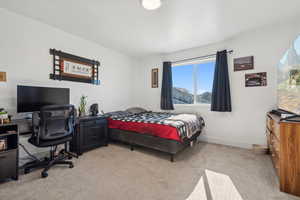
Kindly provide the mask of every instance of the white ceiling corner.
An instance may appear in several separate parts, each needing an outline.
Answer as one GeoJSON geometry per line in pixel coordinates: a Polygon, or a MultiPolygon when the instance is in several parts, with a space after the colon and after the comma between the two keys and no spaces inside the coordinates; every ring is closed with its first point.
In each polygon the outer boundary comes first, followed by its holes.
{"type": "Polygon", "coordinates": [[[140,4],[140,0],[31,0],[0,0],[0,6],[12,11],[38,20],[73,34],[98,43],[106,47],[114,49],[133,56],[142,56],[150,54],[163,54],[204,45],[221,41],[229,38],[239,33],[269,24],[274,23],[279,20],[286,20],[296,16],[300,13],[300,0],[180,0],[164,0],[161,8],[151,11],[145,10],[140,4]]]}

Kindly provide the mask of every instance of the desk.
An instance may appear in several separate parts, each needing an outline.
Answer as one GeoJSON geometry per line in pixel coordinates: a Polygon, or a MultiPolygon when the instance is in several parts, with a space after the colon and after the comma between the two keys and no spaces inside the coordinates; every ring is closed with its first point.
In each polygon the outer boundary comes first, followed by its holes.
{"type": "MultiPolygon", "coordinates": [[[[84,152],[102,146],[108,146],[108,132],[107,119],[101,115],[99,116],[94,116],[76,117],[76,123],[75,130],[73,139],[70,145],[70,149],[71,151],[80,155],[84,152]]],[[[23,134],[31,134],[32,126],[32,119],[19,119],[17,120],[13,120],[13,123],[19,124],[19,129],[21,128],[23,134]]]]}

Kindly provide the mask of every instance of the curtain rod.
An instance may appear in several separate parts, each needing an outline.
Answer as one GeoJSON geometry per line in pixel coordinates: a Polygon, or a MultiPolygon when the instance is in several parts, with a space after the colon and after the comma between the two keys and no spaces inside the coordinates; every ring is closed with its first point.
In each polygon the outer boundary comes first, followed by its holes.
{"type": "MultiPolygon", "coordinates": [[[[211,54],[203,56],[202,56],[190,58],[183,59],[181,60],[173,61],[172,64],[182,62],[194,60],[199,59],[209,58],[217,55],[215,54],[211,54]]],[[[226,52],[229,54],[233,53],[233,50],[230,50],[226,52]]]]}

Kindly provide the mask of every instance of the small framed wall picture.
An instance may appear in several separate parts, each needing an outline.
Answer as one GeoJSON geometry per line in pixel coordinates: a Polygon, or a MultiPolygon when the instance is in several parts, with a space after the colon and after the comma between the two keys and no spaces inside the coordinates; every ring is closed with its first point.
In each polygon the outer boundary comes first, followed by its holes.
{"type": "Polygon", "coordinates": [[[6,76],[6,72],[0,72],[0,82],[6,82],[7,81],[6,76]]]}
{"type": "Polygon", "coordinates": [[[235,58],[234,61],[234,71],[238,71],[254,69],[254,56],[247,56],[249,57],[245,57],[235,58]]]}
{"type": "Polygon", "coordinates": [[[151,72],[151,87],[154,88],[158,88],[159,83],[158,82],[158,68],[153,68],[151,72]]]}
{"type": "Polygon", "coordinates": [[[245,86],[248,87],[266,86],[267,86],[267,73],[265,72],[261,72],[259,73],[255,73],[245,74],[245,86]]]}

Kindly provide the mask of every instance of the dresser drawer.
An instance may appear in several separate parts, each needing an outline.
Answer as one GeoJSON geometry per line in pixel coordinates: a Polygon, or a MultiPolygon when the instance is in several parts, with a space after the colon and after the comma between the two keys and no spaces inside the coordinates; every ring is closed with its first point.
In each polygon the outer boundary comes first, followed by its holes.
{"type": "Polygon", "coordinates": [[[266,125],[268,130],[271,131],[273,130],[273,122],[274,122],[272,118],[268,115],[267,116],[266,121],[266,125]]]}
{"type": "Polygon", "coordinates": [[[273,125],[273,132],[277,139],[278,140],[280,141],[280,124],[277,122],[276,121],[273,125]]]}
{"type": "Polygon", "coordinates": [[[280,169],[279,158],[276,154],[271,152],[271,158],[276,172],[279,177],[280,175],[280,169]]]}
{"type": "Polygon", "coordinates": [[[280,153],[280,145],[279,141],[275,135],[273,134],[271,134],[270,137],[270,144],[272,153],[276,154],[277,157],[279,157],[280,153]]]}
{"type": "Polygon", "coordinates": [[[271,133],[267,128],[266,133],[266,135],[268,148],[270,148],[271,142],[271,133]]]}
{"type": "Polygon", "coordinates": [[[279,159],[280,153],[280,144],[279,142],[273,134],[271,134],[270,137],[270,144],[269,148],[271,156],[272,161],[277,174],[279,177],[280,167],[279,159]]]}

